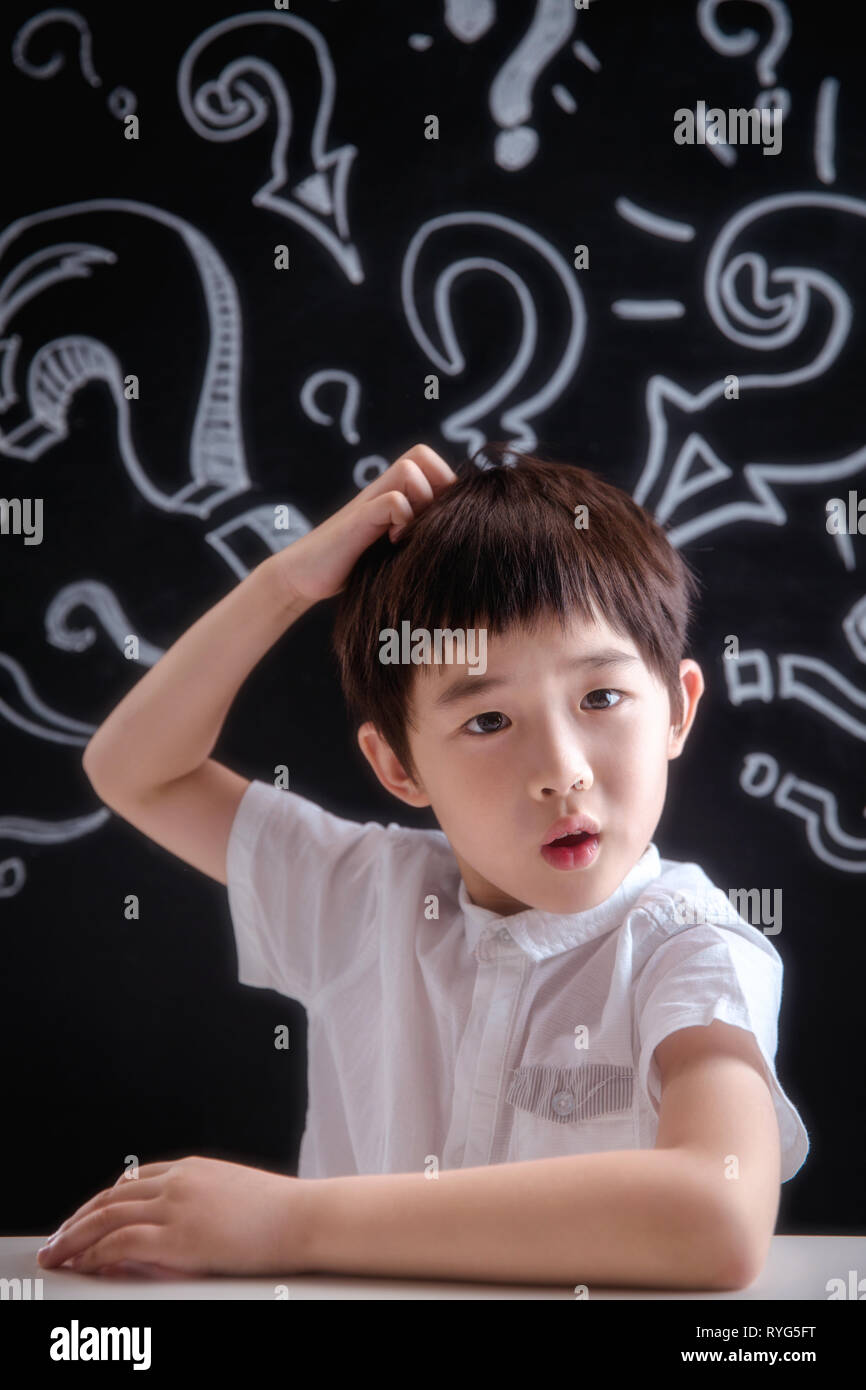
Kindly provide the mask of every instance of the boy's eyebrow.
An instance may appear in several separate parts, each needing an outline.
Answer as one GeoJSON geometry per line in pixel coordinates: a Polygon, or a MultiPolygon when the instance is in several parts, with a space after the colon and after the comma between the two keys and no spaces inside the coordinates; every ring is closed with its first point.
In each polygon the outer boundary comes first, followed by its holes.
{"type": "MultiPolygon", "coordinates": [[[[499,677],[487,675],[465,675],[457,678],[434,698],[435,707],[446,707],[495,688],[507,686],[508,682],[499,677]]],[[[559,672],[564,673],[589,668],[640,665],[640,657],[612,648],[606,648],[578,657],[571,658],[560,664],[559,672]]]]}

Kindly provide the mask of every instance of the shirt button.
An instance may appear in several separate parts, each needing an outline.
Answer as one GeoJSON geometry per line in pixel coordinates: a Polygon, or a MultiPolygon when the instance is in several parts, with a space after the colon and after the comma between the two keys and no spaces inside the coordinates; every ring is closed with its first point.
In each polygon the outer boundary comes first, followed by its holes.
{"type": "Polygon", "coordinates": [[[512,939],[510,931],[504,927],[499,929],[497,933],[499,940],[503,942],[508,942],[512,939]]]}
{"type": "Polygon", "coordinates": [[[573,1111],[575,1103],[573,1095],[570,1091],[565,1090],[555,1093],[552,1099],[552,1107],[557,1114],[564,1115],[570,1114],[573,1111]]]}

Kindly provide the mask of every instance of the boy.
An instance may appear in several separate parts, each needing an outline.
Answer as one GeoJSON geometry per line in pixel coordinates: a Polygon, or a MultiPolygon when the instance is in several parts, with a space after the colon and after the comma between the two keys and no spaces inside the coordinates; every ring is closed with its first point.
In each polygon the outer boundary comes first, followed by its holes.
{"type": "Polygon", "coordinates": [[[664,805],[668,761],[680,755],[704,687],[699,665],[683,657],[696,581],[659,526],[625,493],[586,471],[487,447],[489,468],[469,462],[458,477],[432,449],[417,445],[327,521],[264,563],[188,630],[113,711],[87,747],[83,764],[100,798],[151,838],[227,885],[242,983],[278,989],[309,1010],[310,1104],[297,1178],[197,1157],[142,1166],[139,1177],[98,1194],[63,1225],[43,1263],[80,1255],[79,1268],[96,1270],[131,1260],[183,1270],[227,1273],[308,1272],[737,1290],[757,1277],[775,1225],[780,1187],[804,1162],[809,1137],[774,1072],[782,962],[766,936],[743,920],[696,864],[662,860],[652,838],[664,805]],[[360,747],[385,788],[411,806],[433,806],[441,831],[351,822],[292,792],[242,778],[209,757],[234,695],[263,654],[311,603],[340,594],[333,640],[360,747]],[[433,630],[466,639],[457,661],[394,661],[392,635],[405,633],[423,659],[433,630]]]}

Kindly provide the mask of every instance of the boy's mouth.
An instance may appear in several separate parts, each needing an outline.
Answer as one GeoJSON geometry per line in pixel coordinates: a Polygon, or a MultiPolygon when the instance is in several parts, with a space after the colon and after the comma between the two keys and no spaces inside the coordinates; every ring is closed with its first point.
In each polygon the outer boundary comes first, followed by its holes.
{"type": "Polygon", "coordinates": [[[572,832],[557,838],[543,845],[540,851],[546,862],[557,869],[570,870],[585,867],[595,859],[599,849],[600,835],[587,832],[572,832]]]}
{"type": "Polygon", "coordinates": [[[561,818],[550,826],[540,852],[547,863],[552,867],[567,871],[585,867],[596,859],[599,848],[600,826],[591,816],[582,813],[561,818]]]}

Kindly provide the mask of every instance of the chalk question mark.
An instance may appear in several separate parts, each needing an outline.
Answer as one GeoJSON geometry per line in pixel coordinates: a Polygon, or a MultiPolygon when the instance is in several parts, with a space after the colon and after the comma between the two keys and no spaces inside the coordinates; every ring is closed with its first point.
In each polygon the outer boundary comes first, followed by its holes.
{"type": "Polygon", "coordinates": [[[510,288],[520,314],[519,333],[511,358],[501,375],[476,398],[447,416],[440,426],[442,436],[471,454],[481,449],[490,437],[501,437],[518,449],[531,450],[538,442],[531,420],[545,411],[573,382],[585,342],[587,318],[584,298],[571,269],[559,252],[531,228],[499,214],[477,211],[446,214],[423,223],[409,243],[401,273],[401,295],[407,322],[416,341],[438,369],[455,378],[467,369],[454,316],[453,287],[460,276],[491,272],[510,288]],[[550,361],[547,337],[539,332],[539,317],[532,291],[535,279],[549,279],[560,302],[563,322],[558,360],[550,361]],[[530,387],[524,379],[533,378],[541,357],[547,377],[538,388],[530,387]],[[528,258],[533,277],[531,284],[517,266],[528,258]],[[430,313],[437,331],[436,341],[428,332],[423,319],[430,313]],[[451,248],[456,228],[462,254],[455,257],[451,248]],[[467,254],[475,243],[485,254],[467,254]],[[489,254],[498,245],[499,255],[489,254]]]}
{"type": "MultiPolygon", "coordinates": [[[[760,5],[768,13],[772,22],[772,35],[755,59],[756,74],[762,86],[754,101],[757,108],[780,107],[783,121],[790,110],[790,95],[785,88],[770,86],[776,82],[776,65],[788,45],[792,29],[790,15],[782,0],[749,0],[760,5]]],[[[726,56],[739,56],[753,51],[760,42],[760,36],[754,29],[746,28],[735,34],[727,34],[718,27],[717,10],[724,0],[700,0],[697,12],[697,23],[702,36],[717,52],[726,56]]]]}
{"type": "MultiPolygon", "coordinates": [[[[349,372],[335,369],[325,369],[312,374],[306,380],[301,391],[301,404],[308,417],[317,423],[330,425],[334,423],[334,417],[322,409],[316,401],[316,395],[321,386],[333,382],[342,383],[345,387],[345,396],[340,418],[340,427],[343,438],[349,443],[358,444],[360,437],[357,428],[357,416],[360,397],[360,385],[357,378],[349,372]]],[[[391,465],[380,455],[365,455],[357,460],[353,468],[353,481],[360,490],[384,472],[391,465]]]]}
{"type": "MultiPolygon", "coordinates": [[[[102,82],[92,63],[92,35],[86,20],[76,11],[66,8],[54,8],[42,12],[25,23],[14,37],[12,48],[13,64],[29,76],[43,80],[51,79],[65,64],[65,56],[55,52],[51,59],[40,65],[31,62],[25,51],[32,37],[40,30],[52,23],[67,22],[79,31],[79,63],[82,74],[89,85],[95,88],[101,86],[102,82]]],[[[107,104],[112,114],[119,120],[136,110],[137,98],[127,87],[115,87],[107,98],[107,104]]]]}
{"type": "Polygon", "coordinates": [[[526,123],[532,112],[532,91],[541,72],[572,35],[576,18],[573,6],[564,4],[559,0],[539,0],[533,20],[523,38],[492,82],[489,97],[491,114],[501,129],[494,143],[494,157],[499,167],[511,171],[524,168],[535,156],[539,142],[537,131],[526,123]]]}

